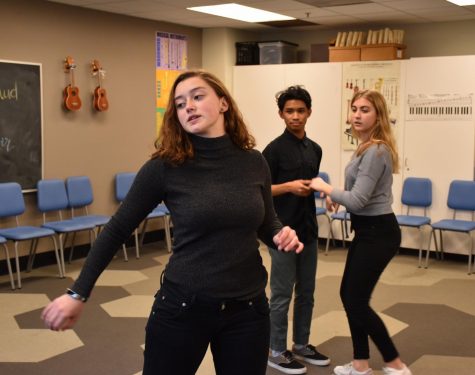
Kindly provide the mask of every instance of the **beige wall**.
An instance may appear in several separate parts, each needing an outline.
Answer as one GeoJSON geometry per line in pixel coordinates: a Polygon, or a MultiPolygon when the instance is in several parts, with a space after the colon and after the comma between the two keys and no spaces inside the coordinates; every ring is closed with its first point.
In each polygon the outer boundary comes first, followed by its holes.
{"type": "Polygon", "coordinates": [[[233,67],[236,62],[236,54],[235,43],[241,41],[255,40],[256,34],[254,33],[238,30],[226,28],[209,28],[203,30],[203,68],[212,72],[220,78],[231,91],[233,84],[233,67]]]}
{"type": "MultiPolygon", "coordinates": [[[[1,0],[0,5],[0,59],[38,63],[42,63],[44,178],[63,178],[74,175],[88,175],[92,180],[95,198],[92,208],[93,213],[112,214],[118,206],[114,199],[113,178],[115,173],[123,171],[136,171],[151,154],[156,133],[155,112],[155,31],[165,31],[186,35],[188,39],[188,58],[190,67],[201,67],[202,33],[200,29],[124,16],[35,0],[1,0]],[[63,70],[63,59],[70,54],[77,64],[75,78],[83,104],[81,110],[74,112],[64,111],[62,104],[63,88],[69,83],[68,77],[63,70]],[[92,109],[92,93],[97,84],[96,78],[91,76],[90,63],[91,59],[98,59],[106,71],[104,83],[110,105],[108,112],[98,112],[92,109]]],[[[27,212],[21,219],[22,224],[39,224],[42,220],[36,209],[36,194],[26,194],[27,212]]],[[[43,241],[45,246],[50,247],[49,241],[43,241]]]]}

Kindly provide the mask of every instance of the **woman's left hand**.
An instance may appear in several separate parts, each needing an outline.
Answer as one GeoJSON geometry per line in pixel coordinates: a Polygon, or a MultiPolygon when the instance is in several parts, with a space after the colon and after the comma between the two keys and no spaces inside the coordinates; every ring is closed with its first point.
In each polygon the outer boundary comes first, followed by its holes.
{"type": "Polygon", "coordinates": [[[322,178],[318,177],[312,179],[310,184],[309,187],[316,191],[325,193],[326,195],[330,195],[333,189],[332,186],[325,182],[322,178]]]}
{"type": "Polygon", "coordinates": [[[272,238],[278,250],[285,251],[285,252],[294,251],[299,254],[303,249],[303,244],[299,240],[296,234],[295,230],[294,230],[287,226],[285,226],[272,238]]]}

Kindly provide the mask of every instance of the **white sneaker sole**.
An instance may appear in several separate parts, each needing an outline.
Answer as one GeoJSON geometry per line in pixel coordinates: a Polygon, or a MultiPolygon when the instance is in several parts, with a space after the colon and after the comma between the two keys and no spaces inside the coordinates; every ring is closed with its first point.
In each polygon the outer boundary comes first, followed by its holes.
{"type": "Polygon", "coordinates": [[[322,366],[328,366],[331,362],[331,360],[330,359],[324,360],[315,360],[307,358],[303,356],[301,356],[295,353],[293,353],[293,356],[297,359],[304,361],[313,365],[322,366]]]}
{"type": "Polygon", "coordinates": [[[291,375],[300,374],[304,374],[308,371],[307,370],[305,367],[301,369],[292,369],[284,368],[273,362],[269,361],[268,362],[268,366],[272,367],[281,372],[288,374],[293,374],[291,375]]]}

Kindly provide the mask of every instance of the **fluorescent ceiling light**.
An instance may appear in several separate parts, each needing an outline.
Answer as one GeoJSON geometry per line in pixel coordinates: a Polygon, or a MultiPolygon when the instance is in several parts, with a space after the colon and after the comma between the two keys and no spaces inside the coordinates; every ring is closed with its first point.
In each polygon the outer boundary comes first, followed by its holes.
{"type": "Polygon", "coordinates": [[[263,22],[274,21],[293,20],[296,18],[285,16],[280,14],[258,9],[233,3],[210,6],[192,7],[186,9],[190,10],[205,13],[228,18],[249,22],[263,22]]]}
{"type": "Polygon", "coordinates": [[[475,0],[447,0],[447,1],[460,6],[466,6],[475,5],[475,0]]]}

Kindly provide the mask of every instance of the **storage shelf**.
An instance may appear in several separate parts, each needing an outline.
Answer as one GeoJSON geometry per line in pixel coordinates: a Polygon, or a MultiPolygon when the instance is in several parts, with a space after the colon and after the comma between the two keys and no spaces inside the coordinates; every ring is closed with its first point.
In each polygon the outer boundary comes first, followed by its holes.
{"type": "Polygon", "coordinates": [[[329,47],[329,62],[360,61],[396,60],[404,58],[404,53],[406,46],[402,44],[395,44],[391,43],[389,44],[363,45],[352,47],[329,47]]]}

